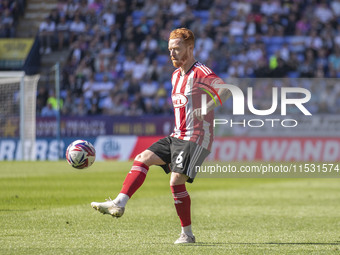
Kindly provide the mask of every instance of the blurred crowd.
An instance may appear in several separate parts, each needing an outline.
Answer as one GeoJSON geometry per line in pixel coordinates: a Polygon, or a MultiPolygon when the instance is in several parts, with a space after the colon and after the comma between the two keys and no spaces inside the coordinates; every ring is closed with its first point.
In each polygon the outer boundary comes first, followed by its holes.
{"type": "MultiPolygon", "coordinates": [[[[59,4],[41,24],[39,35],[42,55],[67,48],[71,51],[62,69],[61,109],[63,115],[75,115],[79,116],[103,114],[112,115],[138,116],[148,114],[173,114],[170,97],[171,87],[170,78],[174,69],[169,59],[167,44],[169,34],[172,29],[180,27],[190,28],[196,35],[195,53],[196,59],[207,65],[222,78],[257,78],[261,77],[276,78],[340,78],[340,0],[241,0],[235,1],[211,0],[164,0],[160,1],[144,0],[59,0],[59,4]]],[[[340,85],[322,83],[310,86],[304,83],[300,85],[312,90],[313,113],[340,113],[340,85]]],[[[40,87],[37,100],[38,114],[45,116],[54,115],[57,104],[54,90],[40,87]]],[[[255,87],[257,95],[267,95],[269,84],[255,87]]]]}
{"type": "Polygon", "coordinates": [[[16,36],[15,31],[16,26],[18,22],[20,15],[21,17],[24,13],[26,2],[25,0],[0,0],[0,38],[12,38],[16,36]]]}

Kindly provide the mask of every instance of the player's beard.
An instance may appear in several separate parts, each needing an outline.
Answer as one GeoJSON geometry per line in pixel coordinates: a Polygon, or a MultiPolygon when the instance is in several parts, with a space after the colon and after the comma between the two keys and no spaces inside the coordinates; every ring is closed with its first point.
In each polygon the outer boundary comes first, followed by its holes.
{"type": "Polygon", "coordinates": [[[186,52],[183,56],[183,57],[177,60],[173,58],[171,58],[173,65],[175,68],[179,68],[182,67],[187,60],[188,58],[188,53],[186,52]]]}

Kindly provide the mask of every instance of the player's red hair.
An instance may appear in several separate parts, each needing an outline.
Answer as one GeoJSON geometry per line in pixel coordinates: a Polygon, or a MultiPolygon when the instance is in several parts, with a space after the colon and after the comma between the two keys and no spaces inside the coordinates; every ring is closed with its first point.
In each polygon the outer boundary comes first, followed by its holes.
{"type": "Polygon", "coordinates": [[[179,38],[183,39],[183,40],[186,45],[186,46],[190,46],[190,45],[194,46],[195,40],[194,33],[190,30],[186,28],[180,28],[173,30],[170,34],[169,39],[175,39],[179,38]]]}

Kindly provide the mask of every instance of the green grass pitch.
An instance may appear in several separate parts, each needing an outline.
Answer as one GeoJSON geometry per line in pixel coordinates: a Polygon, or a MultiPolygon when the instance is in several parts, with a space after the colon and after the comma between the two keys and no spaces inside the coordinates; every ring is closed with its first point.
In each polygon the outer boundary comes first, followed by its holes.
{"type": "Polygon", "coordinates": [[[187,186],[192,202],[192,221],[197,243],[190,245],[174,245],[173,242],[179,237],[180,228],[169,186],[169,177],[158,167],[152,167],[144,184],[129,202],[123,217],[118,219],[98,213],[89,206],[92,201],[101,201],[110,196],[114,198],[119,191],[126,174],[130,170],[131,162],[96,162],[91,168],[84,170],[73,169],[64,161],[59,162],[0,162],[0,254],[163,254],[340,254],[340,178],[326,179],[271,179],[259,178],[255,179],[197,178],[194,183],[187,186]]]}

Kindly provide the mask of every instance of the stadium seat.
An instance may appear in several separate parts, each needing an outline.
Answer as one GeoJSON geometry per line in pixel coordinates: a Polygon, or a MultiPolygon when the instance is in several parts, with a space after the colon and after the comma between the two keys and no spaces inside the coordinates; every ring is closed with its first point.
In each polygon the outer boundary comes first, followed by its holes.
{"type": "Polygon", "coordinates": [[[269,42],[273,44],[282,45],[285,41],[284,37],[279,36],[276,36],[269,38],[269,42]]]}
{"type": "Polygon", "coordinates": [[[288,36],[286,37],[285,38],[285,42],[289,44],[292,44],[293,40],[294,42],[295,37],[293,36],[288,36]]]}
{"type": "Polygon", "coordinates": [[[229,77],[229,74],[227,73],[221,73],[220,76],[220,78],[224,79],[229,77]]]}
{"type": "Polygon", "coordinates": [[[248,38],[247,42],[251,44],[255,43],[256,42],[256,38],[252,36],[248,37],[248,38]]]}
{"type": "Polygon", "coordinates": [[[275,44],[271,44],[266,47],[268,56],[275,54],[276,51],[280,50],[281,46],[282,45],[275,44]]]}
{"type": "Polygon", "coordinates": [[[210,12],[205,10],[202,10],[198,11],[193,11],[194,16],[197,18],[201,18],[203,20],[208,20],[210,16],[210,12]]]}
{"type": "Polygon", "coordinates": [[[290,78],[299,78],[300,77],[300,73],[298,72],[290,72],[286,75],[290,78]]]}
{"type": "Polygon", "coordinates": [[[160,65],[164,66],[168,61],[169,57],[166,55],[158,55],[157,58],[157,60],[159,64],[160,65]]]}
{"type": "Polygon", "coordinates": [[[133,25],[136,26],[138,26],[140,23],[140,19],[144,16],[144,12],[139,10],[135,10],[132,14],[133,21],[133,25]]]}
{"type": "Polygon", "coordinates": [[[240,44],[243,43],[243,36],[235,36],[235,42],[240,44]]]}
{"type": "Polygon", "coordinates": [[[267,44],[266,45],[270,44],[270,38],[267,36],[262,36],[262,39],[263,43],[267,44]]]}
{"type": "Polygon", "coordinates": [[[100,82],[103,81],[104,74],[102,73],[97,72],[96,74],[95,72],[94,78],[95,80],[100,82]]]}
{"type": "Polygon", "coordinates": [[[139,20],[144,16],[144,12],[139,10],[135,10],[134,12],[133,10],[132,17],[134,20],[137,19],[139,20]]]}
{"type": "Polygon", "coordinates": [[[304,55],[305,54],[300,53],[302,54],[298,54],[297,57],[299,61],[299,62],[303,62],[305,58],[304,55]]]}
{"type": "Polygon", "coordinates": [[[172,85],[170,81],[165,81],[164,84],[164,88],[169,92],[171,92],[172,88],[172,85]]]}

